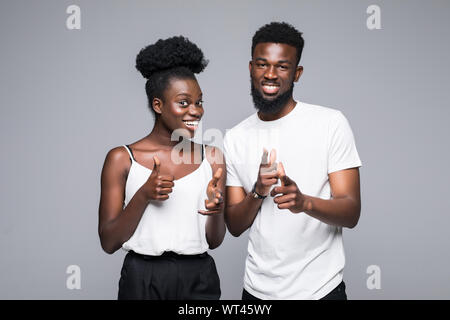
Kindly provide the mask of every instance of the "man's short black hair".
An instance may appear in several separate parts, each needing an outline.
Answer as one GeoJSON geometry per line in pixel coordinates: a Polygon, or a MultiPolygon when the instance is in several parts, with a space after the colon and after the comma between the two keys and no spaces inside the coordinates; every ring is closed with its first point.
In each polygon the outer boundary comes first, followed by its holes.
{"type": "Polygon", "coordinates": [[[261,27],[254,35],[252,41],[252,49],[251,53],[253,57],[254,50],[257,44],[270,42],[273,43],[279,43],[291,45],[297,49],[297,66],[300,61],[301,56],[304,45],[304,40],[302,37],[302,33],[295,28],[291,25],[285,22],[272,22],[261,27]]]}

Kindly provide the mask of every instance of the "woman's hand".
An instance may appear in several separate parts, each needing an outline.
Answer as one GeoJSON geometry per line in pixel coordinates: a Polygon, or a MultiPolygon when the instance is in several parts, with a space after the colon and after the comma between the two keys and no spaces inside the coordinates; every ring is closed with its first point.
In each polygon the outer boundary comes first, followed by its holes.
{"type": "Polygon", "coordinates": [[[161,163],[157,156],[153,156],[154,164],[153,169],[148,179],[140,189],[140,191],[148,201],[155,200],[159,201],[163,201],[168,199],[174,185],[174,177],[170,175],[160,175],[160,169],[161,163]]]}
{"type": "Polygon", "coordinates": [[[217,186],[217,182],[218,182],[222,175],[222,168],[218,168],[214,174],[212,178],[208,184],[206,192],[208,198],[205,202],[205,208],[208,210],[198,210],[198,213],[205,215],[210,215],[214,214],[221,213],[223,208],[223,197],[222,190],[217,186]]]}

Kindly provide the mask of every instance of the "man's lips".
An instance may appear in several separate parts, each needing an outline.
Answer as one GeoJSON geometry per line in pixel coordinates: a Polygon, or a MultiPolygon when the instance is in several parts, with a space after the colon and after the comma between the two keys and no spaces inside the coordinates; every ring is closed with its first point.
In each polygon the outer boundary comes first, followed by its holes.
{"type": "Polygon", "coordinates": [[[265,94],[272,95],[277,94],[280,88],[281,87],[277,84],[273,83],[263,83],[262,85],[262,89],[265,94]]]}

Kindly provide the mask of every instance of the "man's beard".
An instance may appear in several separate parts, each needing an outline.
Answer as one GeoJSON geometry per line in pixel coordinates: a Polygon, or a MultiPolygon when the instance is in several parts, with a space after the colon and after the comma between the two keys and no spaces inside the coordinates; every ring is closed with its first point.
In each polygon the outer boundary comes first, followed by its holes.
{"type": "Polygon", "coordinates": [[[294,83],[292,83],[291,88],[274,99],[272,100],[268,100],[263,97],[259,90],[256,89],[251,79],[251,94],[255,108],[259,111],[264,114],[275,114],[279,112],[288,102],[292,96],[293,93],[294,83]]]}

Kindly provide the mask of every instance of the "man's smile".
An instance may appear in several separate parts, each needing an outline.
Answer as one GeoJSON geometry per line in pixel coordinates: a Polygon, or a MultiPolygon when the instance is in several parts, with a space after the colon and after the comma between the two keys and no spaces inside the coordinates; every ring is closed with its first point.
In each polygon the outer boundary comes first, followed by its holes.
{"type": "Polygon", "coordinates": [[[273,83],[268,83],[266,82],[262,84],[262,89],[265,94],[269,95],[273,95],[277,94],[280,88],[281,87],[277,84],[273,83]]]}

